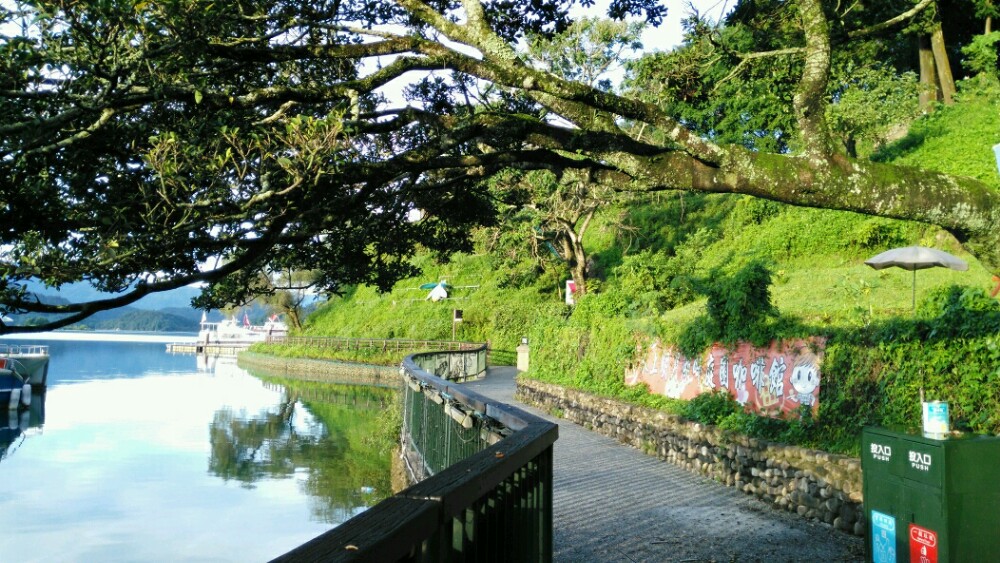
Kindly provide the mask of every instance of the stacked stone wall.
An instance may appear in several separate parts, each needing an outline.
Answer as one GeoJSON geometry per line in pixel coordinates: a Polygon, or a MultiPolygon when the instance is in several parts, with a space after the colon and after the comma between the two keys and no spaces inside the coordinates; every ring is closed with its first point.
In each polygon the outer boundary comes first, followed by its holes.
{"type": "Polygon", "coordinates": [[[714,427],[686,421],[676,415],[533,380],[519,378],[517,388],[518,399],[685,468],[752,495],[779,508],[810,519],[819,520],[847,533],[864,536],[865,528],[863,513],[860,461],[855,458],[755,439],[714,427]]]}

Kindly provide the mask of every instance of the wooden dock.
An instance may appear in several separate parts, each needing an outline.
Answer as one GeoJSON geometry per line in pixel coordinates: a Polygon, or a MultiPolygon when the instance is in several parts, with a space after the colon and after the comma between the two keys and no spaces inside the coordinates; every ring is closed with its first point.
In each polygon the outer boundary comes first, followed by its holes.
{"type": "Polygon", "coordinates": [[[166,352],[174,354],[201,354],[215,356],[235,356],[240,352],[246,350],[253,342],[248,341],[240,342],[208,343],[193,341],[189,342],[168,343],[166,346],[166,352]]]}

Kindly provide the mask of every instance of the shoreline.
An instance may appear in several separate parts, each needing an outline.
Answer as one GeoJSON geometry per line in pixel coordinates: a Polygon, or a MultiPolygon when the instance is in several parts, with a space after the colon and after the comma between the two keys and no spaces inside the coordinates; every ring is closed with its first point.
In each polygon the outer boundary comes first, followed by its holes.
{"type": "Polygon", "coordinates": [[[0,342],[9,341],[99,341],[126,342],[149,342],[156,343],[193,342],[197,341],[197,334],[184,332],[172,333],[109,331],[49,331],[51,332],[23,333],[0,335],[0,342]]]}

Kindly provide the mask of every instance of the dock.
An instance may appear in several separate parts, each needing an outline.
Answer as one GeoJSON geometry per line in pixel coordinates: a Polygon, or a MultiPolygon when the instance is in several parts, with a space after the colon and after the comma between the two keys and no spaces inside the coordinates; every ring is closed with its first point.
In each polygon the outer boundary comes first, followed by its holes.
{"type": "Polygon", "coordinates": [[[250,347],[254,342],[247,341],[243,342],[225,342],[209,343],[191,341],[187,342],[166,343],[166,352],[173,354],[201,354],[215,356],[234,356],[250,347]]]}

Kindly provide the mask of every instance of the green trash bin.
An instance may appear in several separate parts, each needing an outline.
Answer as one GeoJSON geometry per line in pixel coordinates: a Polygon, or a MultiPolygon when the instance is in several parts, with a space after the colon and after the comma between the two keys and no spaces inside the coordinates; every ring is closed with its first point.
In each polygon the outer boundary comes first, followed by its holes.
{"type": "Polygon", "coordinates": [[[868,560],[877,563],[957,563],[987,561],[1000,561],[1000,437],[967,435],[936,439],[914,434],[873,427],[862,430],[862,457],[864,508],[868,526],[866,536],[868,560]]]}

